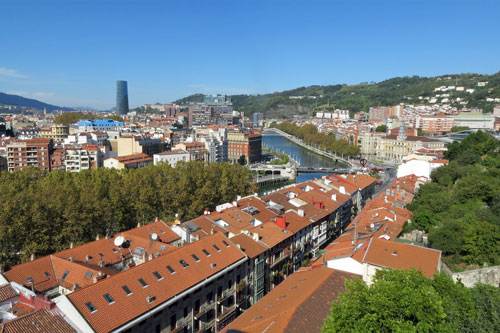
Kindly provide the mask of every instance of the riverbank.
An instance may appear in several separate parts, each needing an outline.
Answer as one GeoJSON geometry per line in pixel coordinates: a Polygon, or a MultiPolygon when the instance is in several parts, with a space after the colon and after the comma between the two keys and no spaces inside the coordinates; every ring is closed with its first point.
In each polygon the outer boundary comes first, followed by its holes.
{"type": "Polygon", "coordinates": [[[344,167],[351,168],[353,167],[352,163],[340,156],[331,153],[316,147],[310,145],[304,142],[296,137],[289,134],[279,129],[275,128],[269,128],[264,131],[272,131],[282,136],[293,143],[313,152],[324,157],[328,158],[337,163],[340,167],[344,167]]]}

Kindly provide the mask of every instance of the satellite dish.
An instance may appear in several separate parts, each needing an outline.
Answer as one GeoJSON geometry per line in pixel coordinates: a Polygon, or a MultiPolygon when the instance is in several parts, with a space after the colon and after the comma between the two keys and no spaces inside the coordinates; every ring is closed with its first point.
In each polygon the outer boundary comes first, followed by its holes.
{"type": "Polygon", "coordinates": [[[156,233],[152,233],[150,236],[152,240],[156,241],[157,239],[158,241],[158,235],[156,233]]]}
{"type": "Polygon", "coordinates": [[[125,240],[123,236],[119,236],[115,238],[114,243],[115,246],[119,247],[123,244],[125,240]]]}
{"type": "Polygon", "coordinates": [[[370,228],[372,228],[372,230],[375,226],[372,222],[370,225],[370,228]]]}

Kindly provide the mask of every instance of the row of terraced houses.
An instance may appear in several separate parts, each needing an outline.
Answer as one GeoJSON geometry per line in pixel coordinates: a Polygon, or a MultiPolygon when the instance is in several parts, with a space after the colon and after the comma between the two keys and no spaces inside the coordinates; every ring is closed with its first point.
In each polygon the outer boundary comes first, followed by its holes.
{"type": "MultiPolygon", "coordinates": [[[[36,324],[39,329],[55,332],[215,332],[223,330],[238,317],[262,302],[273,289],[277,289],[306,266],[330,266],[331,257],[318,261],[338,239],[342,239],[356,212],[363,212],[363,207],[370,204],[375,188],[376,179],[366,175],[334,175],[289,186],[262,197],[254,195],[223,204],[191,221],[168,223],[158,220],[118,234],[98,238],[92,242],[77,246],[15,266],[0,276],[0,310],[5,326],[25,328],[36,324]]],[[[343,278],[358,273],[346,271],[343,278]]],[[[323,279],[332,278],[329,273],[323,273],[323,279]]]]}

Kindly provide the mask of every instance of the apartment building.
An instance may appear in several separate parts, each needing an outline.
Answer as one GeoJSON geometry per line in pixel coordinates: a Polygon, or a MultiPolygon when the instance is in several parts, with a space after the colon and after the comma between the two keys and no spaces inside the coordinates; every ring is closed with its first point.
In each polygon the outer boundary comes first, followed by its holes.
{"type": "Polygon", "coordinates": [[[143,153],[127,155],[126,156],[112,157],[104,160],[103,166],[107,168],[124,169],[132,169],[143,168],[152,163],[153,163],[153,158],[143,153]]]}
{"type": "Polygon", "coordinates": [[[68,137],[69,133],[69,125],[56,124],[52,126],[48,129],[42,129],[38,132],[38,136],[42,138],[49,138],[55,140],[61,140],[61,141],[68,137]]]}
{"type": "Polygon", "coordinates": [[[65,150],[65,158],[64,162],[66,171],[76,172],[80,172],[82,170],[95,169],[104,166],[104,163],[106,148],[102,146],[101,147],[93,145],[85,145],[78,147],[67,147],[65,150]]]}
{"type": "Polygon", "coordinates": [[[197,161],[199,160],[204,161],[208,161],[209,159],[209,153],[206,149],[204,143],[200,142],[183,142],[185,143],[180,143],[175,146],[174,149],[178,150],[182,150],[189,153],[190,155],[190,160],[193,161],[197,161]]]}
{"type": "Polygon", "coordinates": [[[37,139],[21,140],[17,140],[8,144],[7,147],[7,163],[8,171],[11,172],[30,166],[41,168],[47,171],[51,171],[51,157],[53,150],[53,143],[52,139],[46,138],[35,138],[37,139]]]}
{"type": "Polygon", "coordinates": [[[171,167],[175,167],[178,162],[188,162],[191,160],[191,156],[189,152],[183,150],[177,149],[176,150],[168,151],[156,154],[155,153],[153,157],[154,161],[154,165],[156,165],[160,163],[168,163],[171,167]]]}
{"type": "Polygon", "coordinates": [[[239,314],[236,300],[237,286],[245,281],[247,257],[241,250],[219,233],[216,233],[193,243],[189,244],[144,263],[135,268],[126,270],[67,295],[61,295],[56,301],[61,311],[84,332],[142,332],[146,331],[169,332],[219,331],[225,327],[239,314]]]}
{"type": "Polygon", "coordinates": [[[254,130],[248,133],[240,132],[232,132],[228,133],[228,160],[233,163],[237,163],[240,158],[244,158],[248,164],[250,164],[260,160],[262,155],[262,132],[254,130]]]}
{"type": "Polygon", "coordinates": [[[122,136],[117,139],[117,150],[118,156],[123,156],[143,153],[148,155],[152,157],[155,154],[163,152],[167,150],[167,144],[163,141],[159,139],[155,139],[141,135],[132,135],[130,136],[122,136]]]}
{"type": "Polygon", "coordinates": [[[443,114],[438,115],[419,115],[416,119],[415,128],[420,128],[426,133],[434,135],[441,134],[450,133],[452,128],[454,127],[454,118],[450,116],[443,114]]]}

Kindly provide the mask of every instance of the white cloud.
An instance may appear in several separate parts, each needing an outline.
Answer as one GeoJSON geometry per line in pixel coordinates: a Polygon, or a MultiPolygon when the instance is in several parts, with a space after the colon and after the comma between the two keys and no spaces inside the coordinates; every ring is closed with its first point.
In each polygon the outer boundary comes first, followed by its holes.
{"type": "Polygon", "coordinates": [[[32,94],[34,97],[39,98],[53,97],[54,95],[54,93],[50,92],[36,92],[32,94]]]}
{"type": "Polygon", "coordinates": [[[38,99],[42,99],[52,97],[55,95],[53,92],[31,92],[23,90],[13,90],[6,92],[9,94],[22,96],[28,98],[38,99]]]}
{"type": "Polygon", "coordinates": [[[0,76],[4,76],[14,78],[26,78],[27,76],[18,72],[17,70],[8,68],[0,67],[0,76]]]}
{"type": "Polygon", "coordinates": [[[20,90],[11,90],[13,91],[8,91],[5,93],[9,94],[23,96],[28,96],[30,93],[28,91],[20,90]]]}

